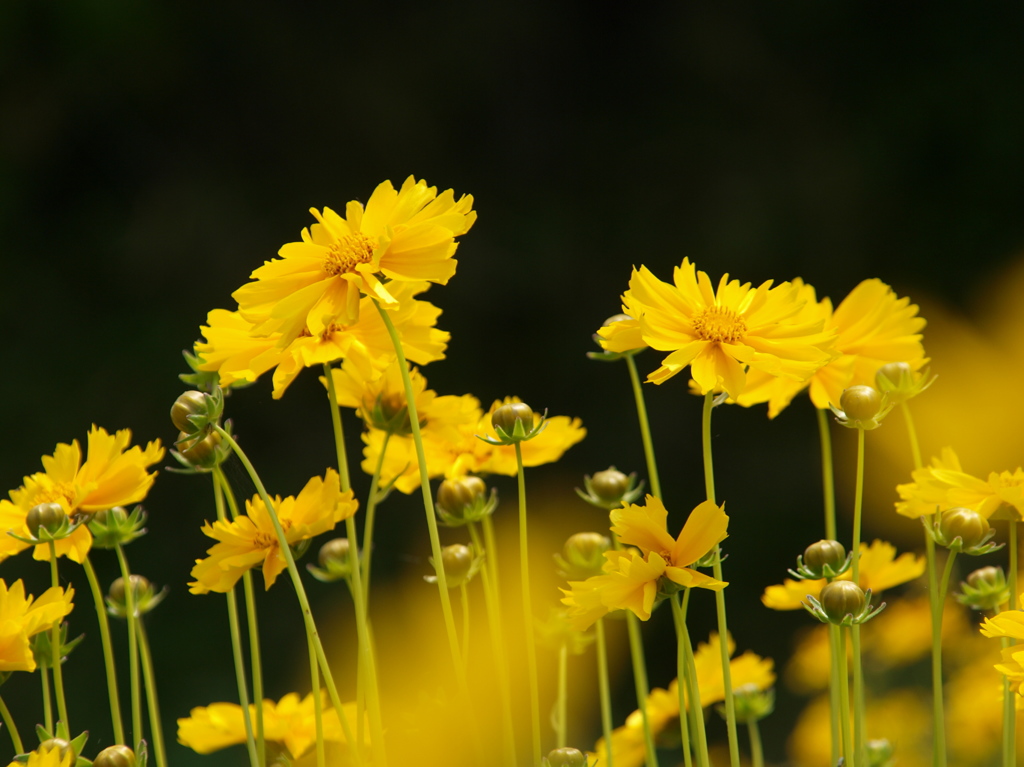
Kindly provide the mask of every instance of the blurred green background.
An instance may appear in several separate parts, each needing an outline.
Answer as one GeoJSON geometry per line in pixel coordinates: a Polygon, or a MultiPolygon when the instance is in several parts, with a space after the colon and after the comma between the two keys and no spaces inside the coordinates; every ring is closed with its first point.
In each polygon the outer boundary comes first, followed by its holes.
{"type": "MultiPolygon", "coordinates": [[[[1023,8],[1014,4],[746,3],[617,5],[536,2],[209,4],[110,1],[0,4],[0,230],[5,338],[0,488],[16,488],[58,441],[83,440],[90,424],[132,429],[138,442],[175,439],[166,413],[181,389],[181,349],[191,347],[209,308],[234,308],[229,294],[312,221],[307,209],[366,199],[379,181],[414,176],[475,197],[480,220],[460,245],[458,275],[426,296],[444,310],[439,325],[453,333],[448,359],[424,370],[433,389],[491,399],[515,393],[538,409],[581,417],[591,433],[559,464],[534,471],[531,486],[567,534],[603,523],[571,493],[583,475],[614,465],[644,473],[626,370],[586,360],[594,329],[618,308],[632,265],[645,264],[665,280],[685,255],[716,279],[725,271],[747,282],[802,277],[837,301],[865,277],[878,277],[914,298],[969,312],[985,279],[1020,254],[1024,239],[1024,107],[1023,8]]],[[[719,493],[733,517],[729,553],[731,627],[742,649],[783,658],[801,616],[768,614],[757,597],[821,531],[816,431],[809,407],[794,408],[772,424],[758,411],[722,408],[715,421],[719,493]]],[[[222,600],[187,594],[188,571],[207,546],[199,525],[214,515],[208,481],[162,472],[147,501],[150,535],[128,550],[136,569],[172,592],[149,620],[174,764],[241,764],[243,751],[202,759],[173,743],[173,720],[195,706],[234,696],[222,600]]],[[[305,373],[277,403],[266,380],[230,399],[228,412],[272,491],[290,495],[332,462],[329,419],[316,375],[305,373]]],[[[669,505],[678,522],[701,497],[699,406],[680,377],[648,393],[669,505]]],[[[82,596],[71,627],[90,636],[67,665],[73,722],[90,728],[94,749],[111,743],[97,639],[81,574],[65,568],[82,596]]],[[[291,587],[283,584],[266,595],[264,625],[271,698],[300,686],[305,662],[291,587]]],[[[394,498],[382,511],[379,566],[426,572],[425,526],[416,499],[394,498]]],[[[651,636],[652,684],[665,685],[675,674],[669,623],[662,614],[651,636]]],[[[769,760],[779,760],[796,709],[783,691],[777,717],[764,727],[769,760]]],[[[16,673],[2,691],[7,702],[37,712],[37,677],[16,673]]],[[[45,588],[46,570],[24,555],[0,565],[0,576],[45,588]]],[[[320,609],[349,604],[336,589],[312,584],[320,609]]],[[[693,617],[695,637],[705,636],[713,619],[710,603],[693,617]]],[[[589,748],[599,728],[597,720],[579,725],[579,745],[589,748]]],[[[616,721],[635,707],[622,676],[616,721]]],[[[349,418],[350,452],[359,451],[358,423],[349,418]]],[[[102,578],[113,578],[113,561],[96,556],[102,578]]],[[[497,482],[506,504],[514,503],[514,483],[497,482]]],[[[644,372],[657,364],[651,353],[639,358],[644,372]]]]}

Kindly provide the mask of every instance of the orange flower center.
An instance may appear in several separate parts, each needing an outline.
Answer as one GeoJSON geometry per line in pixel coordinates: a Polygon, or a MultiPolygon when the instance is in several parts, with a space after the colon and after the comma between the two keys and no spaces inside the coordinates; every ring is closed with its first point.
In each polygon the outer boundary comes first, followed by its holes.
{"type": "Polygon", "coordinates": [[[722,343],[735,343],[743,338],[747,330],[742,318],[735,312],[729,308],[718,306],[712,306],[703,310],[693,321],[694,330],[703,340],[722,343]]]}
{"type": "MultiPolygon", "coordinates": [[[[269,549],[278,547],[279,543],[275,532],[271,532],[257,531],[253,538],[253,547],[259,549],[269,549]]],[[[281,520],[281,526],[286,535],[292,525],[291,520],[281,520]]]]}
{"type": "Polygon", "coordinates": [[[70,510],[70,513],[74,513],[75,488],[73,483],[69,482],[61,482],[56,484],[51,488],[38,492],[32,499],[33,506],[44,503],[60,503],[70,510]]]}
{"type": "Polygon", "coordinates": [[[337,276],[355,271],[357,265],[371,262],[375,243],[371,238],[360,232],[356,232],[341,239],[330,246],[324,261],[324,270],[331,276],[337,276]]]}

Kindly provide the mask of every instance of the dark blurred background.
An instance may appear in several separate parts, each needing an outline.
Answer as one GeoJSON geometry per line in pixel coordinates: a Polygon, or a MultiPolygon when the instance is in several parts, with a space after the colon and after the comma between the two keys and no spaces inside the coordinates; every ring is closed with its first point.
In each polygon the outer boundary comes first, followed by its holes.
{"type": "MultiPolygon", "coordinates": [[[[434,390],[491,399],[516,393],[540,410],[582,417],[590,435],[558,464],[531,473],[558,539],[603,522],[571,493],[583,475],[614,465],[644,472],[626,369],[587,360],[593,331],[618,308],[633,265],[645,264],[665,280],[685,255],[716,280],[725,271],[747,282],[802,277],[837,301],[865,277],[880,277],[905,295],[968,312],[976,288],[1024,247],[1023,47],[1021,6],[815,2],[618,5],[532,2],[420,4],[196,4],[109,2],[0,3],[0,225],[6,370],[0,378],[4,439],[0,441],[0,489],[15,488],[60,441],[83,440],[90,424],[133,429],[136,442],[175,438],[166,413],[181,389],[182,357],[212,307],[234,308],[229,294],[313,220],[307,209],[364,200],[384,178],[399,184],[409,174],[475,197],[480,220],[460,244],[458,275],[426,296],[444,310],[439,325],[453,333],[448,359],[424,370],[434,390]]],[[[801,616],[769,614],[757,597],[822,530],[814,413],[803,402],[772,424],[758,411],[720,408],[715,424],[719,493],[733,517],[729,551],[731,627],[741,648],[782,659],[801,616]]],[[[234,697],[222,599],[187,594],[188,570],[207,547],[198,527],[214,515],[208,480],[162,473],[148,499],[150,535],[128,550],[137,569],[172,592],[148,621],[161,674],[163,707],[174,764],[242,763],[243,751],[204,759],[174,744],[173,720],[195,706],[234,697]]],[[[229,412],[272,492],[291,494],[332,462],[329,419],[316,376],[306,372],[277,403],[266,380],[230,398],[229,412]]],[[[702,496],[698,402],[681,376],[647,392],[669,505],[678,523],[702,496]]],[[[72,629],[90,634],[67,667],[68,680],[79,687],[70,715],[92,731],[95,749],[110,743],[98,646],[81,573],[61,564],[81,594],[72,629]]],[[[269,698],[300,688],[305,659],[290,585],[268,592],[263,614],[292,617],[264,622],[269,698]]],[[[381,516],[378,594],[386,594],[389,572],[426,572],[425,526],[415,497],[390,499],[381,516]]],[[[669,622],[660,615],[652,635],[652,684],[665,685],[675,674],[669,622]]],[[[795,709],[781,692],[780,712],[764,728],[769,759],[779,761],[795,709]]],[[[0,576],[46,588],[46,570],[24,554],[0,565],[0,576]]],[[[2,691],[7,702],[37,711],[37,675],[15,674],[2,691]]],[[[704,636],[714,620],[709,600],[693,614],[694,636],[704,636]]],[[[628,674],[619,683],[618,722],[632,709],[628,674]]],[[[593,744],[597,717],[577,725],[580,746],[593,744]]],[[[326,610],[339,591],[313,583],[313,597],[326,610]]],[[[114,576],[112,557],[94,557],[105,581],[114,576]]],[[[359,451],[358,422],[349,418],[350,452],[359,451]]],[[[498,481],[510,516],[515,484],[498,481]]],[[[650,352],[638,359],[645,373],[658,363],[650,352]]]]}

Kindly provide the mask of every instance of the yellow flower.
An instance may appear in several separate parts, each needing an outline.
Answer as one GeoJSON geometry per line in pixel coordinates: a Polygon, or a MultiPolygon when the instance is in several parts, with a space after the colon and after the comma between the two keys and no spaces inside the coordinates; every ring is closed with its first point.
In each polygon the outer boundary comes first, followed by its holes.
{"type": "MultiPolygon", "coordinates": [[[[194,350],[201,359],[200,370],[220,372],[220,385],[227,386],[240,381],[252,382],[273,368],[273,397],[278,400],[303,368],[346,359],[363,368],[385,369],[396,357],[393,344],[382,319],[369,298],[362,298],[357,319],[347,325],[338,320],[330,323],[314,334],[306,330],[286,343],[282,333],[259,334],[241,312],[216,309],[208,314],[207,325],[200,327],[206,341],[197,343],[194,350]]],[[[413,298],[430,287],[428,282],[419,281],[389,284],[389,290],[399,303],[388,315],[400,336],[406,358],[420,365],[443,358],[450,334],[434,327],[441,311],[431,303],[413,298]]]]}
{"type": "Polygon", "coordinates": [[[815,372],[806,384],[752,370],[746,388],[736,399],[739,405],[747,406],[768,401],[769,417],[774,419],[805,386],[816,409],[828,409],[830,403],[838,406],[843,389],[856,385],[875,385],[875,374],[880,367],[891,362],[906,362],[914,372],[926,364],[920,332],[926,321],[918,316],[918,306],[909,303],[909,298],[899,298],[889,286],[877,279],[865,280],[855,287],[833,312],[831,302],[827,297],[817,302],[814,288],[796,278],[792,283],[799,287],[804,306],[797,318],[804,322],[823,321],[825,329],[836,334],[834,344],[837,356],[815,372]]]}
{"type": "MultiPolygon", "coordinates": [[[[246,514],[231,521],[220,521],[204,524],[203,533],[219,542],[207,551],[208,559],[197,560],[191,574],[196,580],[189,584],[191,593],[228,592],[245,572],[257,566],[261,566],[266,588],[270,587],[286,566],[270,516],[261,498],[257,495],[246,502],[246,514]]],[[[289,545],[312,538],[333,528],[339,522],[355,514],[358,506],[351,490],[341,494],[338,474],[329,468],[324,478],[312,477],[297,497],[273,498],[274,506],[289,545]]]]}
{"type": "Polygon", "coordinates": [[[344,217],[329,208],[310,211],[319,223],[303,230],[301,242],[286,243],[277,254],[281,257],[267,262],[250,274],[254,280],[233,293],[243,317],[254,324],[256,335],[282,334],[282,346],[290,343],[306,331],[317,337],[333,324],[353,325],[361,315],[360,294],[373,297],[391,309],[400,303],[390,283],[381,282],[381,277],[395,281],[425,281],[446,284],[456,270],[454,238],[468,231],[477,217],[468,194],[456,201],[451,189],[438,196],[436,189],[410,176],[397,192],[388,180],[378,186],[365,206],[356,201],[348,202],[344,217]]]}
{"type": "MultiPolygon", "coordinates": [[[[189,718],[178,719],[178,741],[200,754],[208,754],[230,746],[246,743],[243,713],[239,705],[231,703],[214,703],[209,706],[192,708],[189,718]]],[[[264,736],[267,741],[283,745],[294,760],[300,758],[316,740],[314,699],[311,693],[300,701],[297,693],[288,693],[277,703],[267,699],[263,701],[264,736]]],[[[325,704],[323,712],[323,731],[325,741],[346,742],[337,711],[325,704]]],[[[343,705],[343,712],[350,724],[354,726],[357,706],[353,703],[343,705]]],[[[249,704],[251,721],[255,721],[256,705],[249,704]]]]}
{"type": "Polygon", "coordinates": [[[28,754],[27,761],[12,761],[7,767],[72,767],[76,761],[72,749],[62,749],[59,745],[44,749],[41,745],[39,748],[28,754]]]}
{"type": "MultiPolygon", "coordinates": [[[[158,440],[149,442],[144,450],[137,446],[129,447],[132,432],[124,428],[111,435],[104,429],[93,425],[87,436],[87,456],[84,464],[78,440],[74,440],[71,444],[59,443],[52,456],[42,456],[44,471],[24,478],[24,485],[9,493],[10,501],[0,499],[0,531],[7,530],[25,537],[31,537],[25,521],[29,510],[40,503],[59,503],[69,516],[82,513],[88,514],[118,506],[125,506],[143,500],[154,482],[156,473],[147,473],[146,469],[163,458],[165,452],[158,440]]],[[[57,556],[65,555],[79,563],[91,547],[92,538],[86,525],[81,525],[70,536],[55,543],[57,556]]],[[[24,550],[28,545],[8,535],[0,535],[0,560],[24,550]]],[[[35,560],[49,560],[49,545],[37,545],[34,552],[35,560]]]]}
{"type": "MultiPolygon", "coordinates": [[[[623,312],[636,312],[642,340],[654,349],[671,352],[647,380],[659,385],[688,366],[702,393],[722,389],[735,398],[745,389],[746,369],[803,381],[831,359],[830,345],[835,333],[823,330],[823,321],[801,321],[798,315],[806,302],[801,296],[801,284],[783,283],[773,288],[770,280],[755,289],[723,275],[716,292],[707,274],[697,271],[687,258],[674,271],[674,285],[660,281],[645,267],[635,270],[630,281],[628,309],[624,302],[623,312]]],[[[625,321],[598,330],[605,349],[620,352],[636,347],[635,333],[625,321]]]]}
{"type": "Polygon", "coordinates": [[[903,516],[912,517],[928,516],[955,507],[967,508],[977,512],[987,519],[1001,509],[1015,519],[1024,518],[1024,470],[1018,467],[1015,471],[991,472],[986,482],[963,471],[959,459],[951,447],[945,447],[940,456],[932,459],[930,466],[912,471],[913,483],[897,485],[897,490],[902,500],[896,503],[896,511],[903,516]]]}
{"type": "Polygon", "coordinates": [[[0,672],[21,671],[35,671],[36,662],[30,646],[29,637],[50,629],[73,610],[72,600],[74,592],[70,586],[66,591],[56,587],[49,588],[37,600],[30,595],[26,596],[23,581],[17,580],[10,588],[0,578],[0,672]]]}
{"type": "MultiPolygon", "coordinates": [[[[859,584],[863,590],[871,589],[875,596],[885,590],[917,578],[923,573],[926,565],[925,559],[908,552],[896,557],[896,549],[892,544],[876,539],[870,546],[861,542],[859,569],[859,584]]],[[[778,610],[799,610],[808,596],[817,597],[826,583],[825,579],[811,580],[801,580],[785,579],[783,584],[768,586],[760,599],[767,608],[778,610]]],[[[852,578],[852,571],[848,570],[837,578],[848,580],[852,578]]]]}
{"type": "Polygon", "coordinates": [[[648,495],[645,506],[632,505],[611,512],[612,530],[622,543],[639,547],[641,551],[631,550],[605,552],[604,573],[581,581],[572,581],[562,600],[570,609],[569,616],[575,630],[584,630],[609,611],[617,609],[629,609],[643,620],[648,620],[659,590],[659,581],[663,576],[679,586],[719,590],[728,585],[690,568],[693,564],[710,552],[727,536],[728,517],[722,508],[709,501],[703,502],[692,511],[678,537],[674,538],[666,531],[667,511],[659,498],[648,495]]]}

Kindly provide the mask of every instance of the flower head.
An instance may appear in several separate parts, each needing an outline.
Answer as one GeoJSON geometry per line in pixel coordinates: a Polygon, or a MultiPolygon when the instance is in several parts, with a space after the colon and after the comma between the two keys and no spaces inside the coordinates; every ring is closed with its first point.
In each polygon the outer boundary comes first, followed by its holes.
{"type": "Polygon", "coordinates": [[[70,587],[65,591],[57,587],[50,588],[37,599],[26,594],[23,582],[19,579],[9,587],[0,579],[0,672],[19,671],[34,671],[37,665],[29,641],[35,635],[48,630],[61,621],[73,608],[72,600],[74,592],[70,587]]]}
{"type": "Polygon", "coordinates": [[[986,519],[1006,514],[1017,520],[1024,517],[1024,470],[1019,467],[1015,471],[991,472],[985,481],[963,471],[958,457],[951,447],[945,447],[939,457],[934,457],[929,466],[914,470],[912,474],[913,482],[896,486],[901,500],[895,504],[898,514],[910,517],[929,516],[957,506],[977,512],[986,519]]]}

